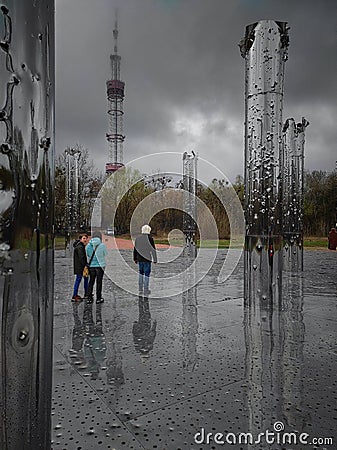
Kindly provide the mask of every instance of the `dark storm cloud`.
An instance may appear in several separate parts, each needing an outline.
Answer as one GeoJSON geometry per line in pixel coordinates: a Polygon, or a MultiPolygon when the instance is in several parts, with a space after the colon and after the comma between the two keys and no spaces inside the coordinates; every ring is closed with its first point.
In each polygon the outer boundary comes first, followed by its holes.
{"type": "Polygon", "coordinates": [[[57,54],[57,95],[56,104],[57,122],[56,126],[58,151],[78,141],[88,147],[102,170],[107,159],[108,148],[105,139],[107,125],[105,82],[110,76],[109,55],[113,49],[112,33],[115,6],[119,6],[119,52],[122,57],[122,79],[126,82],[125,115],[125,134],[124,157],[125,161],[156,151],[185,151],[193,148],[203,157],[220,166],[232,180],[242,171],[243,155],[244,81],[244,61],[239,53],[238,42],[243,37],[246,25],[267,18],[289,22],[290,30],[289,59],[286,64],[284,108],[284,118],[293,116],[298,121],[303,115],[310,121],[306,142],[306,168],[331,170],[335,160],[336,127],[332,118],[336,116],[336,68],[335,1],[315,1],[211,0],[126,0],[119,2],[99,0],[94,3],[87,0],[56,0],[57,54]]]}

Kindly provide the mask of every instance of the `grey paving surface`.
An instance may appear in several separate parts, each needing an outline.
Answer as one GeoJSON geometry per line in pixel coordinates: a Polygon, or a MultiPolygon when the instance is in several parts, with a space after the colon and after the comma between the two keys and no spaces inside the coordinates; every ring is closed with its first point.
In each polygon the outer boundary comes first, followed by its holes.
{"type": "MultiPolygon", "coordinates": [[[[281,312],[264,311],[257,317],[253,311],[245,310],[243,303],[243,269],[242,261],[226,284],[216,284],[216,274],[225,255],[224,249],[219,254],[214,266],[197,287],[186,294],[163,299],[138,297],[115,287],[107,277],[104,281],[105,304],[101,305],[74,304],[70,301],[73,282],[71,259],[61,251],[56,252],[55,278],[54,367],[53,394],[53,449],[85,450],[90,449],[194,450],[230,448],[235,449],[333,449],[337,448],[337,252],[319,251],[305,252],[305,270],[297,296],[290,296],[281,312]],[[255,436],[267,430],[274,431],[274,422],[282,422],[286,432],[309,433],[308,443],[314,438],[333,438],[335,443],[274,445],[261,444],[247,445],[238,441],[239,433],[250,432],[255,436]],[[201,442],[201,435],[194,436],[203,429],[208,433],[221,433],[234,443],[201,442]]],[[[132,258],[126,251],[125,258],[132,258]]]]}

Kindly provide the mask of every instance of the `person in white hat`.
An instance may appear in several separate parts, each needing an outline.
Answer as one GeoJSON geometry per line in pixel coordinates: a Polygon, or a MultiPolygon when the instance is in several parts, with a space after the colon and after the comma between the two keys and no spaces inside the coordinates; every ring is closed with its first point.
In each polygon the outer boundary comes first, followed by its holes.
{"type": "Polygon", "coordinates": [[[151,266],[152,262],[157,263],[157,256],[155,244],[153,238],[150,236],[151,228],[148,224],[143,225],[141,230],[142,234],[137,237],[135,241],[133,256],[135,264],[138,264],[139,270],[139,291],[142,292],[144,288],[145,295],[150,293],[149,284],[149,279],[151,271],[151,266]]]}

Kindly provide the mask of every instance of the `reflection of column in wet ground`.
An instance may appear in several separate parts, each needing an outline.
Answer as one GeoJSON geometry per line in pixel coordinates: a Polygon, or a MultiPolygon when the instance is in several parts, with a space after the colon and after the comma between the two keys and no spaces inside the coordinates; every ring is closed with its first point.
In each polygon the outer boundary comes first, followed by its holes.
{"type": "Polygon", "coordinates": [[[241,53],[245,60],[245,205],[246,225],[245,292],[246,302],[264,298],[271,302],[277,302],[277,295],[279,283],[281,259],[280,254],[282,239],[281,208],[279,200],[279,183],[280,175],[279,156],[281,152],[284,63],[287,57],[288,35],[286,23],[267,20],[247,26],[245,36],[240,43],[241,53]]]}
{"type": "MultiPolygon", "coordinates": [[[[193,371],[198,361],[197,346],[198,321],[197,304],[197,286],[195,286],[195,268],[190,268],[184,272],[184,286],[190,286],[189,289],[182,293],[182,338],[183,360],[183,368],[189,371],[193,371]]],[[[185,258],[185,270],[196,260],[193,258],[185,258]]]]}
{"type": "Polygon", "coordinates": [[[280,367],[282,371],[282,408],[285,419],[289,429],[302,431],[309,419],[302,414],[303,382],[303,350],[305,334],[305,326],[303,320],[303,282],[302,275],[296,268],[294,272],[289,271],[284,273],[282,287],[282,311],[280,323],[281,353],[280,367]]]}
{"type": "Polygon", "coordinates": [[[303,117],[301,123],[296,123],[292,118],[286,120],[283,129],[283,153],[281,163],[283,169],[282,192],[283,237],[284,241],[283,254],[283,266],[285,270],[303,270],[303,200],[304,154],[305,130],[309,123],[303,117]]]}
{"type": "MultiPolygon", "coordinates": [[[[247,395],[249,432],[256,437],[260,433],[272,428],[273,423],[277,420],[281,420],[282,416],[281,403],[281,394],[282,388],[281,384],[280,361],[280,356],[282,353],[280,337],[279,320],[279,315],[274,313],[268,302],[261,301],[244,309],[244,326],[246,351],[245,362],[248,394],[247,395]]],[[[248,448],[260,449],[262,444],[257,444],[256,446],[253,445],[248,448]]],[[[266,444],[263,448],[267,449],[269,448],[266,444]]]]}
{"type": "Polygon", "coordinates": [[[0,320],[0,362],[1,366],[0,407],[1,416],[0,437],[1,447],[8,450],[29,449],[50,449],[52,367],[53,291],[53,244],[52,231],[53,215],[54,125],[53,121],[54,89],[54,1],[38,1],[3,0],[0,9],[1,35],[0,66],[0,88],[2,101],[0,107],[0,194],[0,293],[1,297],[0,320]]]}
{"type": "MultiPolygon", "coordinates": [[[[282,286],[280,293],[280,310],[278,314],[273,313],[267,302],[260,302],[245,308],[244,317],[246,352],[246,374],[248,385],[248,393],[247,397],[249,418],[249,431],[255,436],[268,429],[273,431],[273,424],[277,421],[282,421],[286,427],[287,431],[304,430],[306,418],[301,411],[303,384],[302,370],[303,364],[304,329],[303,316],[303,297],[302,280],[297,271],[293,273],[289,271],[284,274],[282,286]]],[[[261,449],[261,444],[248,447],[252,449],[261,449]]],[[[263,449],[269,449],[268,445],[264,444],[263,449]]]]}
{"type": "Polygon", "coordinates": [[[197,157],[193,151],[189,155],[186,151],[183,155],[183,178],[184,200],[183,231],[185,238],[184,256],[195,257],[197,252],[196,245],[197,221],[196,216],[196,191],[197,169],[197,157]]]}

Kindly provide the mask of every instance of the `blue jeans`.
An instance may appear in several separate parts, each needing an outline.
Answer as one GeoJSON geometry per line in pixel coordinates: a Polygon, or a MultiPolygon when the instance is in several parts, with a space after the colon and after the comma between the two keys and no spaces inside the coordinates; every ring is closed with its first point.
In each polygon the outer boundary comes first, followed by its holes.
{"type": "Polygon", "coordinates": [[[148,290],[149,288],[149,279],[151,271],[151,262],[138,262],[139,268],[139,290],[142,290],[144,286],[144,290],[148,290]]]}
{"type": "Polygon", "coordinates": [[[76,277],[74,285],[74,289],[73,296],[74,296],[78,295],[78,291],[82,278],[82,277],[84,278],[84,290],[86,296],[88,289],[89,279],[88,277],[84,277],[83,276],[82,274],[77,274],[76,277]]]}

